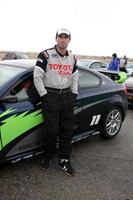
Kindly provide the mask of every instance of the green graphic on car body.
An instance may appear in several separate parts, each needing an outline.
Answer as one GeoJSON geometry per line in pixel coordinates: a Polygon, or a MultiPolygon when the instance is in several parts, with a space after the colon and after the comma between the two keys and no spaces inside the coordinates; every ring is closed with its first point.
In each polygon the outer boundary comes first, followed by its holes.
{"type": "Polygon", "coordinates": [[[6,115],[11,113],[17,109],[13,109],[11,108],[7,110],[1,114],[0,113],[0,118],[6,115]]]}
{"type": "MultiPolygon", "coordinates": [[[[2,120],[2,124],[3,123],[0,128],[1,133],[2,143],[0,146],[0,149],[2,148],[1,146],[5,146],[16,138],[29,130],[42,123],[43,123],[44,120],[43,119],[41,109],[36,111],[35,111],[31,113],[28,111],[22,113],[18,115],[19,114],[15,114],[11,116],[6,119],[2,120]]],[[[1,114],[0,117],[5,116],[5,115],[10,113],[14,111],[14,109],[10,109],[1,114]]]]}

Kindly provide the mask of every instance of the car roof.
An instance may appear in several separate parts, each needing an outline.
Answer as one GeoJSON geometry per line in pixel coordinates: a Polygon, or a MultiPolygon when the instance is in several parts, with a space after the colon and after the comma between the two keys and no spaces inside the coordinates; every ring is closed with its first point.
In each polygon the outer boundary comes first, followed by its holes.
{"type": "MultiPolygon", "coordinates": [[[[0,61],[0,65],[4,66],[2,65],[14,67],[23,68],[26,70],[34,68],[34,67],[36,63],[36,59],[16,59],[12,60],[8,60],[0,61]]],[[[78,70],[79,69],[92,72],[102,77],[106,77],[106,76],[99,72],[93,69],[87,68],[82,66],[78,66],[78,70]]]]}
{"type": "MultiPolygon", "coordinates": [[[[34,67],[36,63],[36,59],[16,59],[12,60],[8,60],[0,61],[0,65],[5,65],[18,67],[22,67],[26,69],[33,68],[34,67]]],[[[87,70],[87,68],[80,66],[77,67],[80,68],[87,70]]]]}
{"type": "Polygon", "coordinates": [[[36,63],[36,59],[15,59],[11,60],[6,60],[0,61],[0,65],[6,65],[10,66],[19,67],[27,69],[32,68],[34,67],[36,63]]]}

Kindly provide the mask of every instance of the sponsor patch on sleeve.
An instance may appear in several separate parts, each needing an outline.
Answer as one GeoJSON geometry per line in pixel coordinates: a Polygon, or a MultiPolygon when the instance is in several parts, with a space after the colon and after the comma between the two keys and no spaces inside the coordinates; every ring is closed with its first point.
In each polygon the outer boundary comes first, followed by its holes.
{"type": "Polygon", "coordinates": [[[49,57],[49,55],[47,51],[43,51],[43,54],[46,59],[50,58],[49,57]]]}

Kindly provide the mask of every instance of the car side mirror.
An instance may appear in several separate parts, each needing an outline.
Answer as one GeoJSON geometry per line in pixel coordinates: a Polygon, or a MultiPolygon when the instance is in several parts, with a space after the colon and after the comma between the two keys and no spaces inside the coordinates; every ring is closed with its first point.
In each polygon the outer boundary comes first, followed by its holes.
{"type": "Polygon", "coordinates": [[[8,95],[0,98],[0,102],[12,103],[16,103],[17,101],[17,97],[12,95],[8,95]]]}

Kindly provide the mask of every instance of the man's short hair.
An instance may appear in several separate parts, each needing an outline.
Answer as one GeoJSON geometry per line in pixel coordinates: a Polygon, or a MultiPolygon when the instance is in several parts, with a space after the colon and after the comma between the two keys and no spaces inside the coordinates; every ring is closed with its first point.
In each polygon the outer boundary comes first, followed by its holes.
{"type": "Polygon", "coordinates": [[[112,57],[116,58],[118,56],[116,55],[118,54],[114,53],[113,52],[112,57]]]}

